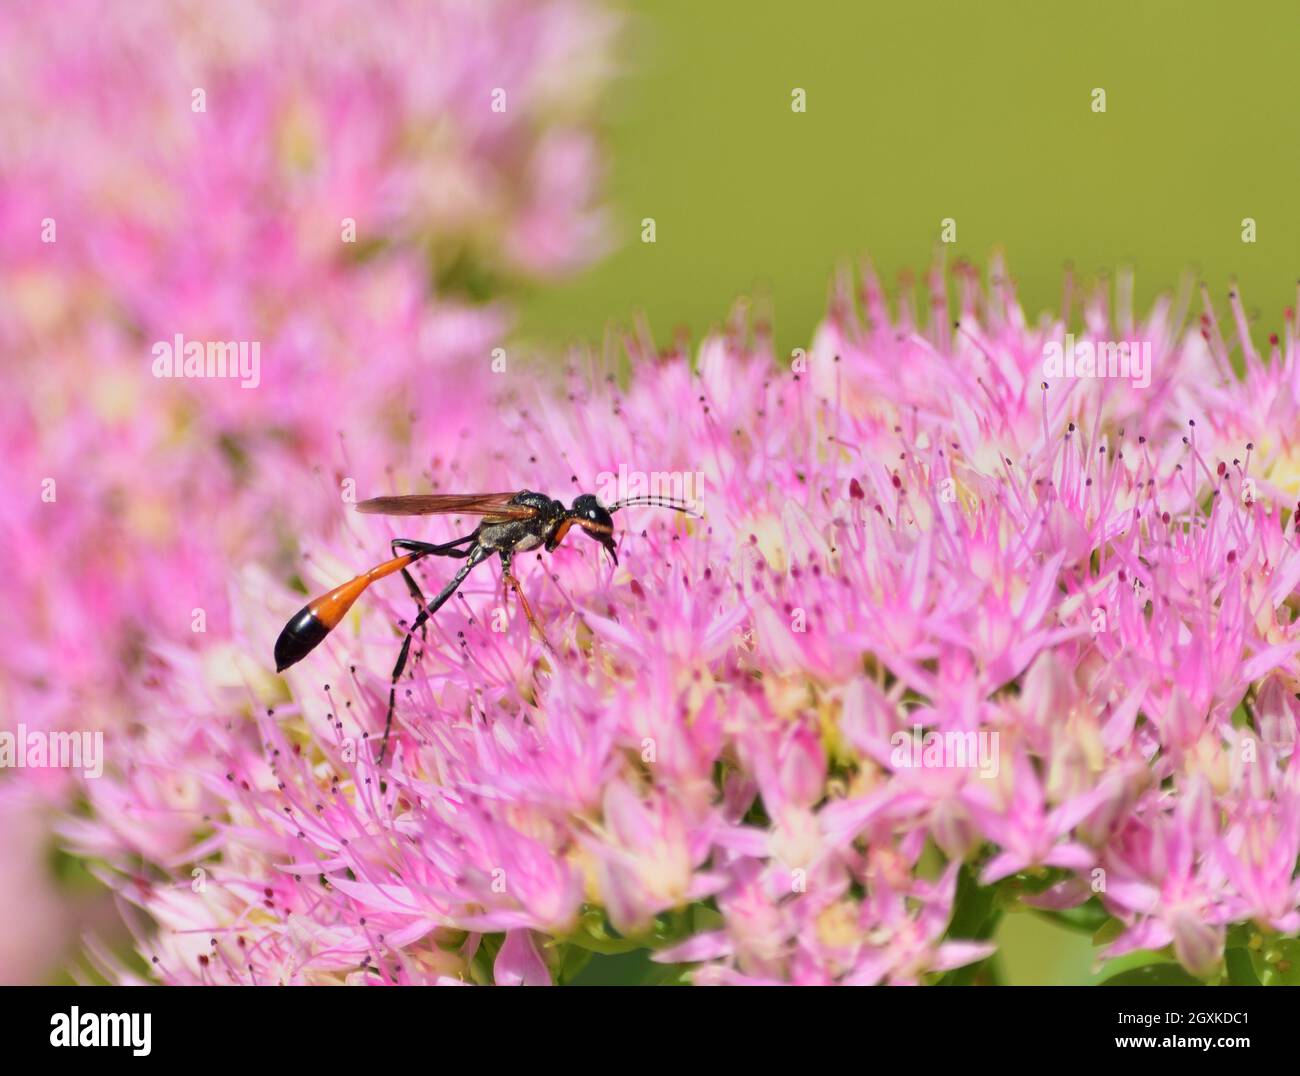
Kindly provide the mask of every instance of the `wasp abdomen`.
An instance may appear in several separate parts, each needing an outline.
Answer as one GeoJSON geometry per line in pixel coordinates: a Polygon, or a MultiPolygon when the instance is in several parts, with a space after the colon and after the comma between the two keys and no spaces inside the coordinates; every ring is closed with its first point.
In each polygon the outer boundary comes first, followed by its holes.
{"type": "Polygon", "coordinates": [[[324,639],[331,628],[322,622],[309,604],[288,621],[275,643],[274,655],[278,673],[302,659],[324,639]]]}
{"type": "Polygon", "coordinates": [[[299,661],[315,648],[340,621],[362,592],[374,581],[399,571],[424,555],[417,552],[393,558],[335,588],[303,608],[286,624],[275,644],[274,654],[278,673],[299,661]]]}

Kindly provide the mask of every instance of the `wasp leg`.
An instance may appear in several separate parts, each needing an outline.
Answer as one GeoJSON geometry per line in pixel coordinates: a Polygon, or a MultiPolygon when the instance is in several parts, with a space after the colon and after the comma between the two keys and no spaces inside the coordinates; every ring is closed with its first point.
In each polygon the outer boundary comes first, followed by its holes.
{"type": "Polygon", "coordinates": [[[394,549],[401,549],[426,555],[446,556],[463,559],[471,555],[472,550],[456,548],[473,542],[478,536],[477,531],[444,544],[434,544],[406,539],[393,539],[392,544],[394,549]]]}
{"type": "MultiPolygon", "coordinates": [[[[425,607],[426,601],[418,583],[407,568],[403,568],[400,573],[412,598],[416,602],[417,613],[425,607]]],[[[403,544],[404,540],[396,539],[391,542],[391,548],[396,556],[398,548],[408,548],[403,544]]],[[[427,626],[421,629],[421,635],[422,641],[427,641],[427,626]]]]}
{"type": "MultiPolygon", "coordinates": [[[[399,550],[416,553],[422,556],[427,555],[446,556],[464,559],[469,556],[469,551],[455,548],[475,539],[476,534],[472,533],[449,543],[438,545],[407,539],[393,539],[390,545],[395,556],[399,550]]],[[[401,575],[411,596],[416,603],[418,613],[427,604],[417,581],[410,573],[408,568],[402,568],[401,575]]],[[[421,627],[421,642],[427,642],[427,625],[421,627]]]]}
{"type": "Polygon", "coordinates": [[[464,581],[472,569],[489,556],[491,551],[476,545],[469,552],[465,563],[432,601],[423,607],[405,634],[399,656],[392,672],[389,699],[382,747],[377,760],[381,765],[385,756],[395,709],[396,689],[408,661],[412,637],[416,631],[422,629],[430,617],[446,603],[464,581]]]}
{"type": "Polygon", "coordinates": [[[502,553],[503,575],[502,581],[504,586],[513,589],[519,600],[522,609],[529,623],[538,634],[546,649],[553,651],[545,632],[536,617],[518,581],[512,573],[510,554],[502,553]]]}

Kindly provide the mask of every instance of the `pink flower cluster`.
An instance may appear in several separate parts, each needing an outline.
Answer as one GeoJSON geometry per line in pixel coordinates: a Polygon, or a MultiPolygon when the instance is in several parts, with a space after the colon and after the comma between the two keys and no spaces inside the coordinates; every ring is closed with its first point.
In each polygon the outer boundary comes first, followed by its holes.
{"type": "MultiPolygon", "coordinates": [[[[379,483],[389,462],[419,450],[457,453],[486,402],[493,354],[508,326],[510,282],[574,269],[600,253],[604,226],[592,108],[610,67],[615,24],[606,10],[585,0],[436,0],[386,5],[383,18],[356,1],[118,4],[79,0],[8,8],[0,16],[0,331],[7,390],[0,397],[0,538],[7,553],[0,700],[5,730],[105,731],[117,764],[130,770],[123,745],[156,735],[157,703],[177,664],[192,660],[244,675],[228,644],[239,634],[228,586],[249,564],[290,566],[300,532],[311,535],[341,514],[348,489],[379,483]],[[229,343],[258,358],[252,377],[215,376],[205,359],[229,343]],[[202,349],[198,368],[158,363],[158,350],[180,338],[202,349]]],[[[67,769],[39,768],[7,773],[0,794],[6,825],[80,794],[67,769]]],[[[32,978],[44,969],[5,964],[0,937],[0,980],[32,978]]],[[[0,914],[0,935],[23,934],[26,915],[0,914]]],[[[16,891],[0,901],[21,908],[47,899],[16,891]]],[[[139,827],[174,825],[144,811],[139,827]]]]}
{"type": "MultiPolygon", "coordinates": [[[[1220,979],[1230,936],[1266,974],[1274,940],[1300,926],[1300,764],[1296,751],[1296,446],[1287,439],[1300,397],[1294,317],[1266,357],[1256,353],[1238,297],[1226,332],[1209,305],[1189,330],[1174,299],[1135,319],[1129,279],[1095,291],[1080,311],[1028,323],[998,262],[986,287],[963,265],[951,274],[959,308],[949,313],[943,274],[930,277],[931,317],[918,320],[905,293],[892,313],[871,271],[838,278],[829,313],[806,353],[776,357],[766,328],[742,310],[692,356],[629,337],[627,381],[577,359],[562,379],[524,372],[476,418],[480,437],[448,456],[433,448],[364,493],[529,487],[567,498],[609,474],[703,475],[700,519],[635,507],[619,513],[619,564],[580,538],[515,566],[550,641],[543,645],[487,566],[435,617],[400,690],[394,750],[376,765],[392,658],[414,606],[398,580],[374,588],[319,650],[278,680],[269,669],[272,639],[303,598],[285,585],[292,568],[252,568],[231,577],[234,677],[200,651],[171,652],[125,770],[91,789],[92,816],[66,832],[140,910],[140,948],[166,983],[567,982],[590,954],[645,948],[698,983],[920,983],[989,959],[996,945],[967,906],[1032,907],[1105,925],[1106,955],[1166,949],[1194,976],[1220,979]],[[1150,381],[1044,377],[1044,354],[1079,314],[1078,340],[1149,343],[1150,381]]],[[[472,528],[472,520],[401,520],[349,515],[332,534],[312,533],[297,574],[317,594],[385,556],[392,536],[445,540],[472,528]]],[[[417,566],[427,594],[451,574],[433,557],[417,566]]]]}

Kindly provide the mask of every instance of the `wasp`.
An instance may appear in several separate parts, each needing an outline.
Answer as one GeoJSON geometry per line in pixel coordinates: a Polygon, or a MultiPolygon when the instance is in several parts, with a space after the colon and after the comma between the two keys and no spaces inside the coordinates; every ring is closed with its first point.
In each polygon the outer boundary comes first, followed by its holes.
{"type": "Polygon", "coordinates": [[[392,557],[308,603],[287,622],[274,645],[274,657],[278,673],[297,663],[320,644],[372,582],[400,572],[419,611],[406,630],[392,674],[383,741],[378,760],[381,764],[385,756],[395,709],[397,685],[407,665],[413,637],[454,594],[475,567],[497,554],[501,560],[504,586],[514,591],[530,624],[545,641],[546,636],[511,569],[514,555],[541,547],[553,552],[575,526],[600,543],[618,564],[612,514],[631,506],[656,506],[694,515],[689,506],[673,499],[654,496],[629,497],[605,507],[593,494],[580,494],[569,507],[543,493],[526,490],[506,493],[381,496],[358,503],[355,510],[367,514],[410,516],[445,514],[481,516],[481,523],[468,535],[440,544],[400,538],[391,540],[392,557]],[[455,558],[465,562],[433,599],[427,602],[409,567],[427,556],[455,558]]]}

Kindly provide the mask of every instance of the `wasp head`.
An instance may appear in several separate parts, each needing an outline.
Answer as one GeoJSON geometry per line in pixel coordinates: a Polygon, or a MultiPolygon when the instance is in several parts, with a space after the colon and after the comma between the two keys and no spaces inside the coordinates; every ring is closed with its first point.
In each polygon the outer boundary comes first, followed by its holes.
{"type": "Polygon", "coordinates": [[[613,535],[613,521],[610,512],[592,494],[582,494],[575,499],[570,513],[572,520],[592,538],[600,542],[609,553],[616,564],[618,563],[613,535]]]}

